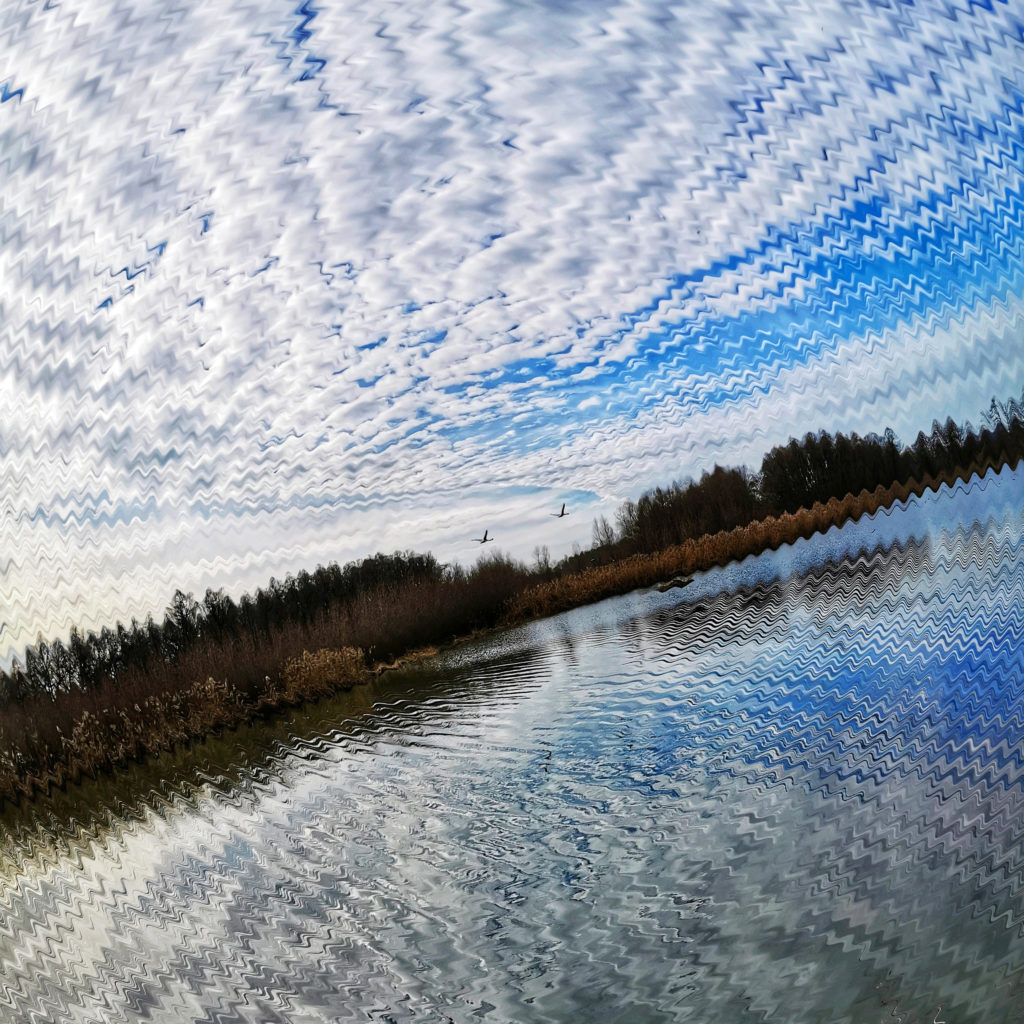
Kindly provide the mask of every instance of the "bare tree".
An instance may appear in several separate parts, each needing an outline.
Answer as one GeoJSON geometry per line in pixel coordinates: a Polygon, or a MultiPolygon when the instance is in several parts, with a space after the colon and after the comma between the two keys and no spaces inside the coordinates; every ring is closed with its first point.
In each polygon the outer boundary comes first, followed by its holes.
{"type": "Polygon", "coordinates": [[[614,543],[616,538],[614,529],[603,514],[593,520],[593,548],[608,546],[614,543]]]}

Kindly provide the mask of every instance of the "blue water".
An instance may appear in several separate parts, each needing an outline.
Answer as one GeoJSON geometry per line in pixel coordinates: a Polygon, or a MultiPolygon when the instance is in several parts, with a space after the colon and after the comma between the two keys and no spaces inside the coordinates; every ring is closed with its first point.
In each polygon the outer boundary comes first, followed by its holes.
{"type": "Polygon", "coordinates": [[[634,593],[459,648],[416,671],[389,676],[364,692],[302,711],[273,727],[234,733],[174,761],[67,792],[14,816],[0,835],[0,1019],[86,1022],[565,1021],[1006,1022],[1024,1020],[1024,794],[1022,481],[1008,472],[769,555],[702,576],[684,591],[634,593]]]}

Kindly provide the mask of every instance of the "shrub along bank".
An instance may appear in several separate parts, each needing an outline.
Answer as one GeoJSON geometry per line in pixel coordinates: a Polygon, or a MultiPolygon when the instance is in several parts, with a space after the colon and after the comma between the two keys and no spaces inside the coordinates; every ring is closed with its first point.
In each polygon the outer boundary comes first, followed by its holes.
{"type": "Polygon", "coordinates": [[[991,407],[988,427],[978,435],[948,422],[906,449],[890,435],[862,440],[815,434],[766,454],[761,473],[717,468],[697,481],[653,491],[621,506],[616,527],[596,521],[593,547],[550,565],[540,559],[532,569],[502,554],[487,556],[470,569],[439,564],[434,557],[410,552],[376,556],[341,567],[335,564],[275,581],[236,602],[220,591],[208,591],[201,602],[178,591],[160,625],[150,619],[31,647],[10,672],[0,674],[0,799],[19,798],[249,720],[355,685],[395,660],[495,626],[515,624],[779,547],[950,482],[1018,462],[1024,451],[1022,402],[991,407]],[[890,471],[897,477],[819,500],[822,490],[890,471]],[[772,468],[783,462],[798,479],[787,491],[772,468]],[[851,450],[863,456],[844,475],[834,463],[851,457],[851,450]]]}

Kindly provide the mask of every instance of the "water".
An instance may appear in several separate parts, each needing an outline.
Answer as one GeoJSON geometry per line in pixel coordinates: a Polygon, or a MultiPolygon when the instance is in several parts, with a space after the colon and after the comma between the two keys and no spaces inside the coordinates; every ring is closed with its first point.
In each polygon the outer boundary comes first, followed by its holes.
{"type": "Polygon", "coordinates": [[[132,776],[89,783],[9,815],[0,843],[0,1019],[78,1022],[571,1021],[1001,1022],[1024,1019],[1024,823],[1021,610],[1024,606],[1021,479],[1006,472],[980,488],[959,488],[699,580],[684,592],[633,594],[461,648],[419,671],[389,677],[350,695],[139,768],[132,776]]]}

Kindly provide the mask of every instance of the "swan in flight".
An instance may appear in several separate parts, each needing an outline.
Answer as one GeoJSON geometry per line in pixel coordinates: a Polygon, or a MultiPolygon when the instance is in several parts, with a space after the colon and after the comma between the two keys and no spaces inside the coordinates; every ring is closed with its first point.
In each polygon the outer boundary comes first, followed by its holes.
{"type": "Polygon", "coordinates": [[[551,513],[550,515],[554,517],[559,518],[566,516],[570,514],[566,510],[565,503],[563,503],[561,509],[560,513],[551,513]]]}

